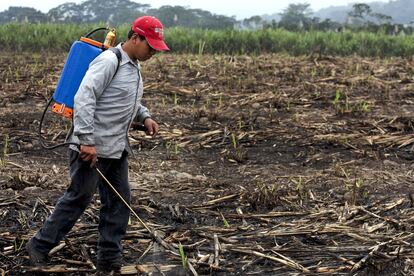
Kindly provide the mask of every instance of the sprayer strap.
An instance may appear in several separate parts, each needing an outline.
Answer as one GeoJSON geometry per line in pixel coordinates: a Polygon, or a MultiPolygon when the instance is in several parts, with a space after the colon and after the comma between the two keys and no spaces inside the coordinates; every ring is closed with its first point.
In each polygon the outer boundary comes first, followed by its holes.
{"type": "Polygon", "coordinates": [[[107,49],[114,53],[117,57],[118,61],[118,65],[113,77],[115,76],[119,68],[120,64],[122,60],[122,55],[119,49],[115,47],[110,47],[112,48],[107,49]]]}

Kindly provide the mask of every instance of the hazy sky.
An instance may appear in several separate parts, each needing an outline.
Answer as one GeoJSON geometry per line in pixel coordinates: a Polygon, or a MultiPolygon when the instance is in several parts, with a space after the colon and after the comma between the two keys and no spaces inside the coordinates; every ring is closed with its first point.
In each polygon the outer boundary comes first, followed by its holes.
{"type": "MultiPolygon", "coordinates": [[[[152,7],[157,8],[163,5],[177,5],[207,10],[213,13],[231,16],[235,15],[237,19],[241,19],[256,15],[270,14],[280,12],[290,3],[310,3],[313,10],[317,10],[324,7],[343,5],[358,2],[373,2],[373,0],[319,0],[305,0],[301,1],[291,0],[258,0],[254,1],[238,0],[197,0],[177,0],[173,1],[169,0],[138,0],[131,0],[135,2],[140,3],[150,4],[152,7]]],[[[84,0],[0,0],[0,11],[4,11],[10,6],[21,6],[32,7],[45,12],[65,2],[73,2],[80,3],[84,0]]],[[[387,0],[375,0],[377,1],[388,2],[387,0]]]]}

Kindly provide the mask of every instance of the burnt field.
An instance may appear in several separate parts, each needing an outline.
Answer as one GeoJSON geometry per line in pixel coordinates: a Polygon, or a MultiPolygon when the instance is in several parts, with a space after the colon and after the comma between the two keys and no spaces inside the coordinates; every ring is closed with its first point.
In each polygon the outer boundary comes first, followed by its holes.
{"type": "MultiPolygon", "coordinates": [[[[414,275],[414,207],[414,125],[414,60],[388,59],[290,57],[281,55],[245,56],[207,56],[161,55],[144,64],[142,71],[145,83],[144,103],[161,126],[160,136],[152,138],[133,130],[129,134],[136,156],[130,158],[130,183],[133,195],[132,206],[150,228],[157,231],[159,241],[154,241],[143,226],[133,217],[124,243],[125,275],[304,275],[414,275]]],[[[4,53],[0,54],[0,141],[0,274],[33,275],[34,269],[29,267],[24,245],[39,227],[69,183],[67,153],[65,148],[49,151],[42,149],[37,139],[39,121],[47,99],[53,94],[66,55],[4,53]]],[[[88,209],[64,241],[51,254],[51,265],[38,270],[50,273],[94,274],[99,215],[99,198],[98,194],[88,209]]],[[[69,127],[66,122],[49,113],[43,135],[47,141],[62,142],[69,127]]]]}

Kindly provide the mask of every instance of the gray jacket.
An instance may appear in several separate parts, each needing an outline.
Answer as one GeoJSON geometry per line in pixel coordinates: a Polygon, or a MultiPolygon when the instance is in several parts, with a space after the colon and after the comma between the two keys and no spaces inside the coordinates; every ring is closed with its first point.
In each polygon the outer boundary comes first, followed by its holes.
{"type": "MultiPolygon", "coordinates": [[[[140,72],[140,65],[132,60],[119,44],[117,47],[121,50],[122,58],[119,68],[115,76],[114,75],[118,65],[118,60],[115,54],[111,51],[105,51],[96,58],[90,65],[88,70],[85,75],[75,96],[74,103],[74,116],[73,121],[74,127],[73,131],[68,138],[68,142],[72,142],[84,145],[95,145],[98,157],[119,159],[125,149],[131,153],[128,140],[128,130],[133,120],[143,122],[145,118],[150,117],[148,109],[140,103],[143,95],[143,84],[140,72]]],[[[70,146],[72,149],[77,150],[76,146],[70,146]]]]}

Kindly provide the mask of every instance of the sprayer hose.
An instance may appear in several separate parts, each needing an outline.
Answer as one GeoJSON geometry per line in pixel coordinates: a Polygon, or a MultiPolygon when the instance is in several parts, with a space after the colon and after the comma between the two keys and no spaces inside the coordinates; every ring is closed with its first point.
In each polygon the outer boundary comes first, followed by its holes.
{"type": "Polygon", "coordinates": [[[42,127],[44,119],[46,115],[48,109],[53,100],[53,97],[51,97],[48,102],[46,106],[44,111],[43,111],[41,119],[39,125],[38,134],[40,143],[43,148],[48,149],[55,149],[59,147],[71,145],[76,145],[74,146],[79,147],[79,145],[75,143],[68,142],[62,143],[52,146],[50,146],[46,145],[43,139],[42,134],[42,127]]]}

